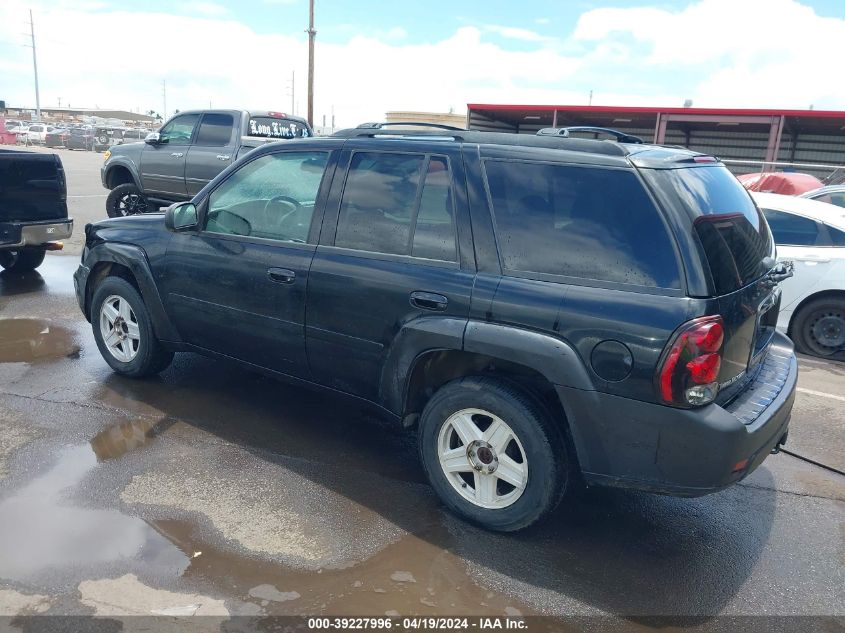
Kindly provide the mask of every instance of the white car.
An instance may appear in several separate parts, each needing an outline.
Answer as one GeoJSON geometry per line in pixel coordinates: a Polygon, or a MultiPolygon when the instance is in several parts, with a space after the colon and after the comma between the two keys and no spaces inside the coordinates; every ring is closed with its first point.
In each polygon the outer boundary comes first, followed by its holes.
{"type": "Polygon", "coordinates": [[[26,139],[29,143],[40,144],[44,144],[46,139],[46,134],[54,129],[53,126],[42,124],[31,124],[26,133],[26,139]]]}
{"type": "Polygon", "coordinates": [[[845,184],[831,185],[823,187],[800,194],[800,198],[805,198],[833,204],[845,208],[845,184]]]}
{"type": "Polygon", "coordinates": [[[791,337],[799,351],[817,356],[830,357],[845,352],[845,209],[831,204],[797,197],[765,193],[751,193],[753,198],[765,216],[777,245],[777,260],[794,262],[794,276],[781,282],[782,293],[781,307],[777,326],[791,337]]]}

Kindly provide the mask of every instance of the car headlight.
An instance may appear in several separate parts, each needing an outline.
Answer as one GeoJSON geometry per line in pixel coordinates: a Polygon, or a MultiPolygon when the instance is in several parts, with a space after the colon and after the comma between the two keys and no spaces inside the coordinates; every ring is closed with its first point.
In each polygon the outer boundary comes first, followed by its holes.
{"type": "Polygon", "coordinates": [[[111,153],[110,150],[106,150],[103,155],[104,156],[104,160],[106,160],[110,157],[111,153]]]}

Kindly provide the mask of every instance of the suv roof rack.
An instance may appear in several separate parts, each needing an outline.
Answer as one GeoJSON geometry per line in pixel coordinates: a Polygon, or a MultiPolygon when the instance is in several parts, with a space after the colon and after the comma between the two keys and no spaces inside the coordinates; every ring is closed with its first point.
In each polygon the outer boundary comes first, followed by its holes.
{"type": "Polygon", "coordinates": [[[393,126],[433,128],[451,131],[467,131],[463,128],[460,128],[450,125],[434,123],[416,122],[407,121],[409,122],[369,122],[358,125],[355,129],[365,129],[369,130],[378,129],[382,129],[389,126],[393,126]]]}
{"type": "Polygon", "coordinates": [[[608,128],[593,126],[571,126],[559,128],[554,127],[541,129],[535,134],[538,136],[550,136],[569,137],[571,132],[582,132],[603,133],[615,137],[617,142],[633,144],[644,144],[644,140],[640,137],[632,135],[616,130],[608,128]]]}
{"type": "Polygon", "coordinates": [[[467,130],[446,125],[411,122],[406,123],[400,122],[381,123],[374,122],[362,124],[354,128],[342,129],[331,135],[337,138],[396,138],[406,140],[433,141],[452,141],[470,143],[512,146],[539,147],[612,156],[624,157],[630,153],[629,149],[618,144],[601,140],[576,138],[569,138],[561,134],[517,134],[506,132],[494,132],[467,130]],[[393,126],[408,126],[412,128],[435,128],[431,129],[385,129],[393,126]]]}

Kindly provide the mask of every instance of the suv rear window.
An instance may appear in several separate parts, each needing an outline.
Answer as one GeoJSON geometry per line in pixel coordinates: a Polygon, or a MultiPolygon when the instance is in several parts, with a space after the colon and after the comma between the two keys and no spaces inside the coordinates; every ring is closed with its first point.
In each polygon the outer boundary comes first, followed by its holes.
{"type": "Polygon", "coordinates": [[[311,132],[305,123],[298,121],[285,118],[263,117],[250,117],[248,135],[251,136],[286,139],[312,136],[311,132]]]}
{"type": "Polygon", "coordinates": [[[725,294],[735,291],[768,272],[767,258],[774,256],[774,247],[769,227],[748,193],[725,166],[716,165],[674,169],[642,169],[646,178],[671,205],[680,205],[688,213],[707,260],[717,294],[725,294]]]}
{"type": "Polygon", "coordinates": [[[503,267],[507,270],[634,285],[675,289],[680,287],[679,269],[670,236],[659,214],[640,181],[632,171],[539,163],[486,160],[485,167],[494,214],[497,240],[503,267]]]}

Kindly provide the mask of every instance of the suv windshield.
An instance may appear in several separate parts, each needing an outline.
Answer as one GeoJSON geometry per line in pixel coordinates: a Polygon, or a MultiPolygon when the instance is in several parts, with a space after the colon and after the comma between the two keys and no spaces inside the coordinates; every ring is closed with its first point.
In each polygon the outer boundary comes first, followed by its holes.
{"type": "Polygon", "coordinates": [[[768,258],[774,257],[774,246],[768,225],[749,195],[726,167],[720,165],[675,169],[642,169],[647,180],[669,204],[679,205],[687,211],[692,222],[692,226],[701,244],[709,266],[717,294],[726,294],[734,291],[765,274],[772,263],[768,258]]]}

